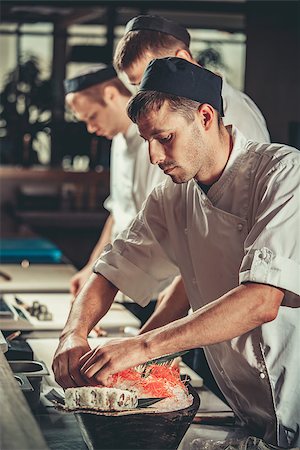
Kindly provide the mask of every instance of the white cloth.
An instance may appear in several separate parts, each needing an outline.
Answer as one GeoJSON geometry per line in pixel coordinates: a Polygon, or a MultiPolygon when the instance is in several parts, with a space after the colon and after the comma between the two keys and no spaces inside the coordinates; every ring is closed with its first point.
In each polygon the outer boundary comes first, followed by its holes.
{"type": "Polygon", "coordinates": [[[247,139],[257,142],[263,142],[267,143],[270,142],[270,137],[267,128],[266,122],[261,112],[254,102],[244,93],[234,88],[226,82],[226,81],[223,77],[222,92],[224,115],[223,122],[225,126],[233,125],[239,129],[247,139]]]}
{"type": "Polygon", "coordinates": [[[159,283],[174,271],[174,265],[178,266],[183,277],[191,307],[196,310],[244,282],[249,281],[273,285],[287,290],[276,319],[241,336],[226,342],[209,346],[205,350],[211,369],[220,387],[236,414],[249,426],[254,426],[264,440],[286,446],[299,445],[300,407],[299,359],[298,348],[300,340],[300,232],[299,206],[300,154],[296,149],[278,144],[259,144],[247,141],[238,130],[233,129],[233,149],[223,174],[206,196],[194,180],[178,185],[169,180],[157,187],[148,198],[144,208],[128,230],[118,237],[113,246],[109,246],[94,266],[95,272],[101,273],[130,297],[142,305],[146,305],[159,283]]]}
{"type": "Polygon", "coordinates": [[[110,196],[104,201],[104,207],[113,214],[114,222],[112,233],[112,240],[130,224],[140,210],[147,196],[155,186],[166,179],[166,175],[157,167],[150,163],[147,143],[139,136],[137,126],[132,123],[124,137],[120,132],[113,140],[111,150],[111,167],[110,196]]]}

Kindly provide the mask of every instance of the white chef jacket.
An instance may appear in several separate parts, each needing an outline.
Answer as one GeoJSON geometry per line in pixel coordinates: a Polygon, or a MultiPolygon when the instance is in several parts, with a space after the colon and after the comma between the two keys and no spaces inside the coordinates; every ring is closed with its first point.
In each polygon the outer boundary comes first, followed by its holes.
{"type": "Polygon", "coordinates": [[[120,133],[113,139],[111,150],[111,165],[110,196],[104,201],[104,207],[113,214],[114,222],[112,233],[112,240],[122,231],[127,227],[140,210],[147,196],[157,184],[166,179],[166,175],[157,167],[150,163],[147,143],[139,136],[137,125],[131,124],[125,136],[120,133]]]}
{"type": "Polygon", "coordinates": [[[156,187],[147,200],[143,209],[127,231],[118,236],[113,246],[109,245],[95,264],[94,271],[102,274],[130,297],[143,306],[147,304],[160,282],[174,272],[174,264],[180,268],[191,306],[195,310],[216,299],[240,284],[248,281],[273,285],[287,290],[276,319],[232,340],[205,347],[205,353],[215,378],[235,413],[250,429],[255,428],[255,434],[284,447],[300,444],[299,430],[300,422],[299,344],[300,340],[300,218],[299,214],[300,194],[300,152],[290,147],[278,144],[259,144],[249,141],[234,127],[232,133],[234,146],[222,176],[205,194],[194,180],[181,184],[174,184],[170,179],[156,187]]]}
{"type": "Polygon", "coordinates": [[[239,129],[243,133],[246,138],[256,142],[270,142],[270,137],[267,128],[266,122],[261,112],[254,102],[244,93],[234,88],[228,84],[225,78],[223,78],[222,89],[222,93],[224,113],[223,122],[225,126],[233,125],[239,129]]]}
{"type": "MultiPolygon", "coordinates": [[[[104,203],[104,207],[111,212],[114,218],[114,223],[112,231],[112,240],[122,231],[127,227],[140,210],[145,199],[155,186],[166,179],[165,175],[157,166],[153,166],[150,162],[147,145],[139,135],[137,126],[132,123],[124,137],[120,132],[113,140],[111,150],[111,172],[110,195],[104,203]]],[[[246,94],[239,91],[228,84],[223,77],[222,92],[224,112],[223,122],[225,126],[233,124],[243,133],[245,137],[257,142],[270,142],[270,138],[264,117],[256,105],[246,94]]]]}

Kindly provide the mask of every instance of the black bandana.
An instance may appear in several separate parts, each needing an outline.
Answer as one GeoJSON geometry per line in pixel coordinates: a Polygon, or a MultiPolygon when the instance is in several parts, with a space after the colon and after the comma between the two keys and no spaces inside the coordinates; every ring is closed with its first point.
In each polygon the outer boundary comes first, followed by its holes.
{"type": "Polygon", "coordinates": [[[200,103],[208,103],[219,112],[221,116],[224,116],[221,92],[222,86],[222,78],[210,71],[181,58],[173,57],[167,57],[169,58],[155,59],[150,62],[145,71],[138,91],[155,91],[165,93],[176,96],[190,99],[200,103]]]}
{"type": "Polygon", "coordinates": [[[128,22],[125,29],[125,34],[131,31],[148,30],[156,31],[171,35],[177,39],[185,43],[187,47],[189,47],[190,41],[190,36],[187,30],[182,26],[170,20],[158,16],[144,15],[139,16],[135,17],[128,22]]]}
{"type": "Polygon", "coordinates": [[[107,66],[102,64],[92,68],[85,72],[73,78],[64,80],[64,84],[65,94],[81,91],[95,85],[114,78],[118,76],[113,66],[107,66]]]}

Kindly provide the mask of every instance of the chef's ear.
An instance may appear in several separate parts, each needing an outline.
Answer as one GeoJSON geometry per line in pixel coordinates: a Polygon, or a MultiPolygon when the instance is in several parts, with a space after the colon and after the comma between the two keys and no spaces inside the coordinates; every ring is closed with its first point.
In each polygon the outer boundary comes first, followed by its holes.
{"type": "Polygon", "coordinates": [[[190,53],[190,52],[184,49],[178,49],[175,51],[175,55],[176,57],[184,59],[190,62],[194,62],[193,58],[190,53]]]}
{"type": "Polygon", "coordinates": [[[115,86],[110,85],[103,87],[103,99],[105,103],[109,103],[114,102],[115,99],[118,92],[118,91],[115,86]]]}
{"type": "Polygon", "coordinates": [[[212,106],[206,103],[204,103],[199,105],[198,110],[198,118],[201,122],[202,126],[206,129],[204,130],[209,130],[213,123],[216,113],[212,106]]]}

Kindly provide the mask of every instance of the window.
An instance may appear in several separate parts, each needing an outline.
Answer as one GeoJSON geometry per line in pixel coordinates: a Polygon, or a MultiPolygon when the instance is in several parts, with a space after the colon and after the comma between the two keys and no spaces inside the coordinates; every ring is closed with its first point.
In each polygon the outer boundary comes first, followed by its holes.
{"type": "Polygon", "coordinates": [[[231,85],[240,90],[244,90],[245,61],[246,47],[246,38],[245,34],[238,32],[232,32],[213,30],[201,30],[193,29],[189,31],[191,35],[191,50],[194,57],[198,60],[200,59],[202,64],[208,69],[222,74],[231,85]]]}

